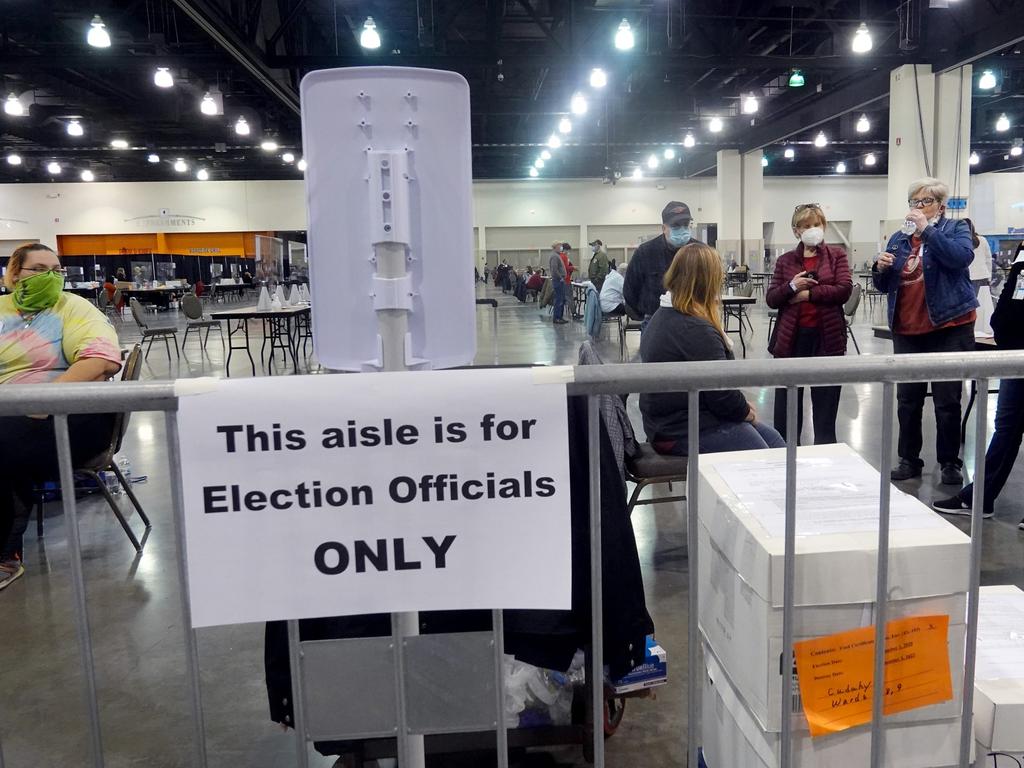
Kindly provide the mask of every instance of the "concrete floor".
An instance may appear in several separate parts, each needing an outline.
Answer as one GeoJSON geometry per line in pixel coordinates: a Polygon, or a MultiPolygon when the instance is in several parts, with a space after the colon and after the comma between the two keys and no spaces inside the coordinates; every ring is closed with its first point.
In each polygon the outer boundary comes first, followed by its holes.
{"type": "MultiPolygon", "coordinates": [[[[150,478],[135,489],[155,524],[143,554],[138,558],[100,498],[85,498],[79,505],[88,597],[100,695],[106,766],[190,766],[190,739],[175,564],[175,537],[171,521],[163,413],[133,415],[122,456],[130,457],[133,474],[150,478]]],[[[6,631],[0,647],[0,689],[6,693],[0,708],[0,734],[5,768],[87,765],[88,743],[72,613],[65,524],[58,504],[47,506],[45,538],[26,538],[27,576],[0,595],[0,611],[6,631]]],[[[620,731],[607,742],[607,765],[667,767],[686,765],[685,687],[687,559],[682,504],[639,507],[633,517],[649,605],[660,642],[669,650],[671,683],[657,690],[656,700],[630,701],[620,731]]],[[[293,736],[269,721],[264,687],[262,624],[200,630],[200,654],[210,765],[261,768],[295,765],[293,736]]],[[[479,292],[500,300],[498,337],[492,338],[492,309],[480,307],[478,364],[492,364],[496,347],[500,363],[573,363],[584,334],[581,322],[555,327],[535,307],[481,285],[479,292]]],[[[1024,583],[1024,535],[1015,527],[1024,514],[1024,472],[1017,470],[996,506],[996,517],[985,525],[982,584],[1024,583]]],[[[838,436],[878,466],[881,386],[867,384],[844,388],[839,417],[838,436]]],[[[204,354],[191,339],[187,356],[169,363],[162,347],[155,347],[142,372],[145,379],[224,374],[224,357],[215,336],[204,354]]],[[[854,328],[864,355],[890,352],[891,344],[872,338],[870,325],[881,320],[881,308],[861,308],[854,328]]],[[[532,753],[516,763],[525,766],[584,766],[578,747],[532,753]]],[[[762,301],[750,311],[755,331],[748,339],[748,356],[765,357],[767,315],[762,301]]],[[[925,502],[954,490],[938,485],[937,469],[929,462],[924,478],[904,485],[925,502]]],[[[772,392],[751,390],[747,395],[763,415],[771,414],[772,392]]],[[[123,343],[138,338],[133,323],[128,318],[117,324],[123,343]]],[[[926,462],[933,458],[933,419],[926,413],[926,462]]],[[[605,338],[600,347],[608,361],[618,358],[617,340],[605,338]]],[[[481,757],[435,764],[485,765],[481,757]]],[[[248,365],[234,358],[234,375],[248,375],[248,365]]],[[[630,335],[630,353],[634,356],[639,337],[630,335]]],[[[635,399],[630,399],[631,415],[639,426],[635,399]]],[[[329,766],[334,761],[318,757],[313,766],[329,766]]],[[[974,459],[969,449],[964,459],[970,469],[974,459]]],[[[268,552],[267,567],[274,568],[273,554],[268,552]]]]}

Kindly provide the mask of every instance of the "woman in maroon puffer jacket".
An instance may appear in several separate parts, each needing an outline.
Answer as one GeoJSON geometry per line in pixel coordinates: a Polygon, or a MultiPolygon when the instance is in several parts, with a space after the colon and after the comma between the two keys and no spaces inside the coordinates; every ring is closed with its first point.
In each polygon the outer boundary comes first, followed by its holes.
{"type": "MultiPolygon", "coordinates": [[[[797,207],[792,218],[793,231],[799,240],[797,247],[779,257],[766,297],[767,306],[778,310],[778,317],[767,349],[775,358],[831,356],[845,355],[847,343],[847,332],[843,306],[852,293],[852,280],[846,253],[840,248],[823,244],[827,220],[819,205],[810,204],[797,207]]],[[[840,385],[811,387],[812,413],[815,444],[836,443],[836,423],[841,391],[840,385]]],[[[774,427],[782,436],[786,436],[787,390],[779,387],[775,392],[774,427]]],[[[802,428],[803,387],[798,389],[798,439],[802,428]]]]}

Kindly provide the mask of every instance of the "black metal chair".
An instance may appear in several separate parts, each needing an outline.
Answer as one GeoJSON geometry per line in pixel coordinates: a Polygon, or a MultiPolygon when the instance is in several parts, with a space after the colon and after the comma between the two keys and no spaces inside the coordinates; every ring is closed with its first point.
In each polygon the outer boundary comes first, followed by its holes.
{"type": "Polygon", "coordinates": [[[173,337],[175,354],[180,358],[176,338],[177,326],[150,326],[146,320],[142,308],[137,299],[132,297],[129,302],[133,317],[141,332],[143,342],[149,338],[149,343],[146,349],[145,358],[147,359],[155,339],[160,338],[164,339],[169,363],[171,362],[170,350],[171,346],[169,339],[173,337]]]}
{"type": "Polygon", "coordinates": [[[857,354],[860,354],[859,346],[855,337],[852,326],[853,319],[862,299],[862,286],[857,282],[853,287],[850,297],[844,305],[843,310],[847,334],[853,341],[857,354]]]}
{"type": "Polygon", "coordinates": [[[220,321],[205,317],[202,302],[194,293],[185,293],[181,299],[181,308],[187,320],[181,347],[183,352],[190,330],[196,330],[201,343],[201,347],[205,349],[212,329],[217,329],[224,347],[223,329],[220,321]],[[202,331],[205,327],[207,333],[203,336],[202,331]]]}
{"type": "Polygon", "coordinates": [[[626,476],[635,486],[627,504],[627,516],[631,515],[635,506],[682,501],[686,500],[685,494],[674,494],[672,485],[677,482],[686,483],[687,477],[688,457],[660,454],[648,443],[640,443],[638,453],[634,456],[625,458],[626,476]],[[648,499],[640,499],[640,494],[648,485],[668,484],[669,495],[653,497],[648,499]]]}

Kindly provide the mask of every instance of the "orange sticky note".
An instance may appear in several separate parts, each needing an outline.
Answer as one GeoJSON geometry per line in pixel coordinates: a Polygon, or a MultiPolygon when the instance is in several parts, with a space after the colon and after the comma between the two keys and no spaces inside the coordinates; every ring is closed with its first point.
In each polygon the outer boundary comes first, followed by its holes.
{"type": "MultiPolygon", "coordinates": [[[[836,634],[794,643],[794,652],[803,707],[812,737],[838,732],[871,721],[874,671],[874,625],[836,634]]],[[[948,615],[905,618],[888,622],[886,634],[884,714],[888,715],[951,700],[953,695],[948,650],[948,615]]]]}

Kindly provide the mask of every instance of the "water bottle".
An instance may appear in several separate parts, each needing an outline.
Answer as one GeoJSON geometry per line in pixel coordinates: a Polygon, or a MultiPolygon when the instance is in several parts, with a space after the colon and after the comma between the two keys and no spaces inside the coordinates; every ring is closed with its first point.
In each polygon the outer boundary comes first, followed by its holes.
{"type": "Polygon", "coordinates": [[[121,456],[117,461],[118,468],[125,479],[126,483],[131,483],[131,464],[130,459],[125,456],[121,456]]]}
{"type": "Polygon", "coordinates": [[[99,473],[100,480],[104,485],[109,493],[114,496],[121,494],[121,487],[114,472],[104,471],[99,473]]]}
{"type": "Polygon", "coordinates": [[[917,224],[907,218],[904,222],[901,228],[902,234],[909,236],[913,235],[917,230],[917,224]]]}

